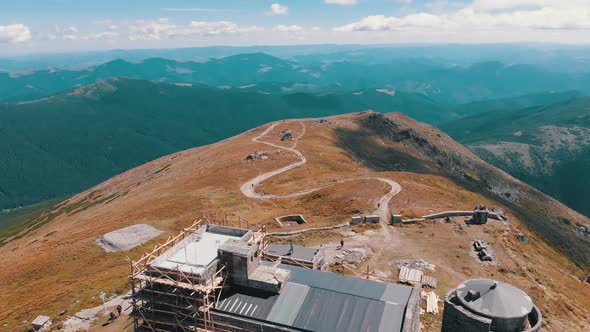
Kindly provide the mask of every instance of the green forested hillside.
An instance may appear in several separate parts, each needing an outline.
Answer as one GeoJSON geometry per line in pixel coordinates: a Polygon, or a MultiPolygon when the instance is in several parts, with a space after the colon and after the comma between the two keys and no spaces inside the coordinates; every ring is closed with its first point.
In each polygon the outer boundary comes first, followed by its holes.
{"type": "Polygon", "coordinates": [[[166,154],[185,149],[215,142],[267,122],[286,118],[323,116],[371,109],[382,112],[400,111],[423,121],[436,122],[446,115],[432,100],[420,95],[399,93],[393,96],[372,90],[354,94],[334,94],[312,95],[299,93],[288,95],[270,95],[254,92],[240,92],[201,87],[189,87],[127,79],[110,79],[99,83],[79,88],[69,93],[34,102],[0,104],[0,208],[27,204],[77,192],[121,172],[166,154]]]}
{"type": "Polygon", "coordinates": [[[500,62],[479,62],[458,66],[452,63],[413,58],[393,60],[379,63],[353,61],[347,58],[330,61],[301,63],[275,57],[262,53],[251,53],[235,55],[223,58],[213,58],[201,61],[178,61],[161,58],[151,58],[135,62],[116,59],[97,66],[76,70],[59,68],[7,74],[0,72],[0,101],[14,101],[33,100],[112,77],[124,77],[172,83],[188,83],[237,89],[241,88],[268,93],[323,92],[348,92],[367,89],[383,89],[422,94],[445,103],[463,103],[487,99],[506,98],[549,91],[562,91],[577,90],[590,94],[590,73],[557,72],[533,65],[510,65],[500,62]]]}
{"type": "Polygon", "coordinates": [[[587,203],[590,196],[590,174],[588,166],[590,161],[590,98],[582,97],[550,105],[511,110],[497,110],[469,117],[442,125],[442,129],[460,142],[468,145],[468,147],[484,159],[553,196],[581,213],[590,215],[590,207],[587,203]]]}

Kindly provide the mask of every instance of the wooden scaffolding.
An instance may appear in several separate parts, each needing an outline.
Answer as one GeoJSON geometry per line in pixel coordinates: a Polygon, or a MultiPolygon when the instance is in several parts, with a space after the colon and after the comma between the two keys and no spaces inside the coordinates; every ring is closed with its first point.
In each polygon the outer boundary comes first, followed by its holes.
{"type": "MultiPolygon", "coordinates": [[[[133,309],[131,314],[134,318],[134,330],[159,332],[180,331],[184,332],[191,331],[248,331],[241,327],[230,325],[224,322],[214,322],[210,310],[214,308],[221,294],[221,290],[226,287],[227,270],[220,262],[215,273],[208,276],[202,276],[186,273],[178,269],[171,270],[158,268],[152,264],[156,258],[192,234],[196,233],[199,227],[203,224],[202,220],[197,220],[189,227],[182,230],[178,235],[169,237],[165,243],[156,245],[152,251],[143,255],[138,261],[130,261],[131,267],[130,279],[133,309]]],[[[265,248],[265,228],[263,227],[254,233],[252,241],[259,244],[261,248],[265,248]]]]}

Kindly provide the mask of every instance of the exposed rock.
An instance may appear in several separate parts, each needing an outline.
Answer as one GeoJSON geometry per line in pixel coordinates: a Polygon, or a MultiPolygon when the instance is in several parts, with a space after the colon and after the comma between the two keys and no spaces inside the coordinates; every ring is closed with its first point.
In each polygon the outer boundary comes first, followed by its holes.
{"type": "Polygon", "coordinates": [[[256,151],[248,155],[243,159],[245,160],[265,160],[269,158],[266,152],[256,151]]]}

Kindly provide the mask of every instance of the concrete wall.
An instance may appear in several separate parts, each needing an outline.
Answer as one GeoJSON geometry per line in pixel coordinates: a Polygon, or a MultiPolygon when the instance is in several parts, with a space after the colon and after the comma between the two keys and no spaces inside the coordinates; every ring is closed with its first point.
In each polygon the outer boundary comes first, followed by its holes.
{"type": "Polygon", "coordinates": [[[353,225],[359,224],[363,222],[364,222],[364,217],[360,216],[353,216],[352,215],[350,224],[353,225]]]}
{"type": "Polygon", "coordinates": [[[313,231],[327,230],[345,227],[350,226],[350,222],[346,222],[341,224],[331,226],[312,228],[303,229],[285,232],[276,232],[268,233],[269,236],[289,236],[303,233],[313,231]]]}
{"type": "Polygon", "coordinates": [[[226,235],[239,237],[245,240],[249,240],[250,239],[252,235],[252,231],[245,229],[233,227],[224,226],[208,224],[206,227],[207,231],[213,233],[226,235]]]}
{"type": "Polygon", "coordinates": [[[411,294],[407,304],[402,328],[402,332],[420,332],[420,304],[421,296],[420,298],[421,287],[414,287],[411,294]]]}
{"type": "Polygon", "coordinates": [[[365,222],[369,223],[379,223],[380,221],[380,216],[378,215],[367,215],[365,218],[365,222]]]}
{"type": "Polygon", "coordinates": [[[541,331],[542,323],[542,317],[541,313],[539,309],[535,304],[532,311],[528,316],[529,322],[534,326],[532,326],[524,332],[537,332],[541,331]]]}
{"type": "Polygon", "coordinates": [[[441,332],[454,332],[458,331],[467,332],[490,332],[492,320],[475,314],[467,310],[460,305],[453,288],[445,297],[442,327],[441,332]]]}
{"type": "Polygon", "coordinates": [[[439,213],[433,214],[432,214],[424,216],[423,218],[428,219],[438,219],[448,217],[455,217],[464,216],[469,217],[473,216],[473,211],[447,211],[439,213]]]}

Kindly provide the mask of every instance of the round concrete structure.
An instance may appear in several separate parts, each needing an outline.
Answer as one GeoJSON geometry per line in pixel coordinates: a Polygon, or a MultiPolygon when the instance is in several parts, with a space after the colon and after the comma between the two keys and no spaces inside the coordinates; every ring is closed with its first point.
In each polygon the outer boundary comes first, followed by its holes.
{"type": "Polygon", "coordinates": [[[524,319],[533,309],[533,303],[531,299],[525,292],[518,288],[507,283],[486,279],[473,279],[465,282],[456,289],[458,299],[460,300],[464,307],[477,314],[494,319],[509,319],[520,318],[524,319]]]}
{"type": "Polygon", "coordinates": [[[443,315],[443,326],[442,331],[460,331],[480,332],[487,331],[502,332],[541,331],[541,318],[540,313],[530,297],[522,290],[508,283],[487,279],[472,279],[460,284],[457,288],[450,291],[445,298],[445,311],[443,315]]]}

